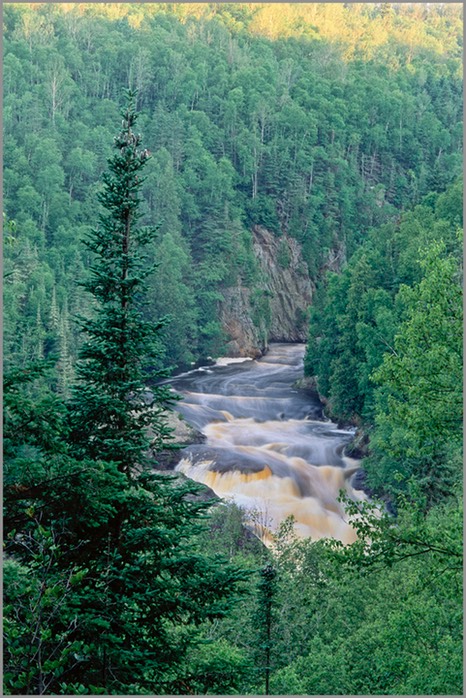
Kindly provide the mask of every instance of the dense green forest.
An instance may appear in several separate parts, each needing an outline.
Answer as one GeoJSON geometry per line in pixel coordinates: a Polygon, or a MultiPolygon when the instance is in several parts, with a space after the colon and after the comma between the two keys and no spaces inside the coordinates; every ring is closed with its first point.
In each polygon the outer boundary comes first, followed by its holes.
{"type": "Polygon", "coordinates": [[[60,354],[57,382],[66,395],[80,338],[70,318],[86,311],[88,302],[74,282],[85,273],[89,257],[80,242],[97,220],[95,198],[113,139],[122,85],[138,89],[139,127],[153,156],[148,164],[144,186],[144,222],[160,226],[152,257],[161,265],[149,289],[151,318],[172,315],[158,358],[162,365],[182,366],[205,355],[220,355],[225,339],[217,312],[222,290],[239,283],[257,290],[257,309],[264,318],[267,300],[261,292],[256,261],[252,252],[251,225],[263,225],[278,236],[288,233],[302,243],[304,259],[313,279],[331,260],[349,257],[366,236],[368,228],[394,219],[400,210],[418,203],[428,192],[443,190],[462,168],[462,86],[459,39],[462,31],[459,8],[453,5],[428,11],[421,7],[303,5],[302,18],[293,6],[227,5],[108,5],[65,7],[49,4],[33,8],[6,5],[4,16],[4,211],[17,228],[6,238],[6,353],[19,359],[60,354]]]}
{"type": "Polygon", "coordinates": [[[6,694],[142,694],[454,695],[462,693],[462,137],[461,6],[453,4],[134,4],[68,5],[32,3],[4,7],[4,535],[4,690],[6,694]],[[253,226],[297,239],[314,286],[305,369],[333,420],[359,427],[353,452],[361,452],[371,504],[346,503],[360,537],[354,545],[296,539],[290,519],[283,524],[270,551],[245,530],[240,508],[205,501],[201,487],[182,478],[154,472],[154,455],[171,440],[166,418],[174,397],[156,380],[201,358],[221,355],[228,339],[219,314],[225,290],[239,284],[255,291],[254,322],[263,327],[269,311],[253,246],[253,226]]]}
{"type": "Polygon", "coordinates": [[[462,249],[463,188],[461,180],[441,194],[430,193],[422,203],[403,216],[398,224],[390,224],[371,230],[367,240],[359,248],[341,274],[328,274],[319,290],[311,314],[310,340],[307,349],[306,372],[317,377],[317,387],[327,397],[329,414],[340,420],[352,420],[370,430],[375,423],[377,429],[371,436],[371,450],[378,454],[372,466],[368,460],[371,484],[379,489],[400,488],[400,476],[405,483],[413,473],[422,478],[430,503],[440,500],[461,477],[462,398],[462,249]],[[453,471],[438,468],[444,461],[455,464],[453,471]]]}

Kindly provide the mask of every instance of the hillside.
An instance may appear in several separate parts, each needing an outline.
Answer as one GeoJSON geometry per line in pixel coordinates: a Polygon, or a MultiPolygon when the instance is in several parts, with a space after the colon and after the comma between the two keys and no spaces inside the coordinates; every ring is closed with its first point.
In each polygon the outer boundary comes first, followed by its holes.
{"type": "Polygon", "coordinates": [[[462,384],[463,350],[462,6],[452,3],[185,3],[7,4],[4,9],[4,564],[4,695],[461,695],[463,687],[463,477],[462,384]]]}
{"type": "MultiPolygon", "coordinates": [[[[99,219],[95,195],[110,151],[123,85],[137,88],[141,133],[151,154],[144,185],[144,223],[159,226],[159,236],[150,257],[160,265],[158,275],[149,288],[149,318],[172,315],[160,353],[163,365],[182,366],[203,356],[235,351],[236,341],[255,354],[277,335],[273,327],[304,323],[303,306],[292,304],[285,320],[276,298],[284,281],[269,278],[263,263],[270,245],[260,249],[259,226],[277,239],[272,265],[286,274],[289,263],[298,264],[308,295],[325,268],[336,268],[358,248],[371,227],[396,220],[402,210],[416,204],[430,191],[442,191],[462,169],[460,30],[460,9],[454,5],[426,10],[407,6],[386,6],[275,5],[134,5],[68,6],[31,4],[5,7],[4,211],[17,228],[6,240],[6,262],[12,273],[6,280],[7,354],[18,358],[60,354],[61,385],[65,385],[80,342],[71,318],[88,310],[76,281],[84,276],[89,262],[80,243],[99,219]],[[239,324],[227,308],[246,293],[243,321],[239,324]]],[[[297,333],[283,331],[280,339],[294,339],[297,333]]]]}

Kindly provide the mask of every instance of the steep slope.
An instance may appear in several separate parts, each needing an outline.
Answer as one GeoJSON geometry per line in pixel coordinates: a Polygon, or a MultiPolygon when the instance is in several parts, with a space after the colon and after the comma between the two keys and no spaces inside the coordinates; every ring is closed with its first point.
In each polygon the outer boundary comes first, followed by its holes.
{"type": "Polygon", "coordinates": [[[301,342],[306,340],[308,308],[311,302],[314,286],[303,258],[301,245],[297,240],[286,235],[278,237],[262,226],[253,226],[253,246],[254,254],[259,270],[260,281],[255,288],[249,288],[239,284],[224,291],[224,301],[220,303],[220,318],[223,328],[231,338],[228,344],[228,354],[235,356],[258,356],[263,352],[269,341],[290,342],[301,342]]]}

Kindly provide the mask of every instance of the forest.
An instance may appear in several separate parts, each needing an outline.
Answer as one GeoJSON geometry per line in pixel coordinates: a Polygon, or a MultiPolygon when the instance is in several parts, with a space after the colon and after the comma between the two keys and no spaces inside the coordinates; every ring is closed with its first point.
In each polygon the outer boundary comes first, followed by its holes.
{"type": "Polygon", "coordinates": [[[4,694],[9,695],[231,695],[462,695],[462,265],[463,157],[462,8],[461,4],[319,3],[75,4],[7,3],[3,10],[4,448],[4,694]],[[308,325],[304,380],[324,403],[326,417],[356,430],[349,454],[361,460],[367,502],[341,498],[359,538],[351,545],[296,536],[292,519],[284,521],[268,548],[247,530],[240,506],[209,499],[202,486],[176,474],[157,471],[158,453],[178,450],[168,419],[177,402],[165,381],[173,374],[225,355],[230,338],[221,314],[230,290],[240,288],[251,300],[249,321],[268,344],[272,340],[273,304],[257,254],[257,229],[277,240],[276,268],[308,278],[313,291],[309,310],[289,321],[308,325]],[[299,251],[301,268],[296,271],[289,256],[290,239],[299,251]]]}

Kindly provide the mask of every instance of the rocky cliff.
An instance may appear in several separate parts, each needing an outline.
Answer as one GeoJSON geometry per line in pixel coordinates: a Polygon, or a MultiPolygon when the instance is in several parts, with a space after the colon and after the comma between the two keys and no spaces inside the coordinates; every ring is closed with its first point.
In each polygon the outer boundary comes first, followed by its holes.
{"type": "Polygon", "coordinates": [[[233,356],[260,356],[266,349],[270,341],[289,342],[301,342],[307,339],[308,309],[312,299],[314,286],[309,276],[307,266],[302,258],[301,245],[293,238],[283,235],[279,237],[260,226],[254,226],[253,231],[253,246],[258,268],[258,280],[252,289],[239,284],[223,291],[224,299],[220,308],[220,319],[225,330],[231,339],[228,345],[228,355],[233,356]]]}

